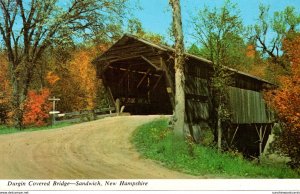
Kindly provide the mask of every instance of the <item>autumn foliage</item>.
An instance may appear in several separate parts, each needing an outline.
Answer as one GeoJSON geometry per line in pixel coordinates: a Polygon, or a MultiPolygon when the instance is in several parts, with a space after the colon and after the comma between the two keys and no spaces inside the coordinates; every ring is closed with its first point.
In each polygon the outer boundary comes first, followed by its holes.
{"type": "Polygon", "coordinates": [[[255,46],[251,44],[249,44],[246,49],[246,56],[250,58],[255,58],[256,53],[255,46]]]}
{"type": "MultiPolygon", "coordinates": [[[[43,78],[45,83],[41,88],[48,88],[37,91],[38,87],[41,86],[38,79],[34,80],[25,101],[21,107],[24,107],[23,126],[42,126],[47,124],[47,120],[49,117],[49,112],[50,108],[48,99],[50,96],[55,96],[61,99],[57,105],[57,110],[64,112],[68,112],[86,110],[91,110],[97,107],[97,90],[99,90],[99,81],[96,76],[96,72],[95,68],[91,62],[99,52],[108,48],[105,44],[97,47],[85,47],[72,50],[69,51],[69,55],[64,54],[65,61],[58,58],[52,58],[46,62],[48,66],[44,71],[43,78]]],[[[5,56],[0,55],[0,60],[2,67],[0,70],[0,123],[7,123],[7,119],[12,118],[10,103],[11,105],[11,95],[12,91],[9,78],[7,62],[5,56]]]]}
{"type": "Polygon", "coordinates": [[[279,139],[278,145],[281,150],[291,158],[294,165],[299,166],[300,164],[300,34],[292,33],[283,41],[283,49],[287,58],[290,63],[291,73],[287,76],[282,76],[279,78],[280,86],[277,90],[270,91],[266,93],[266,98],[269,103],[275,110],[279,118],[284,124],[284,129],[279,139]]]}
{"type": "Polygon", "coordinates": [[[9,118],[10,111],[10,104],[11,94],[12,92],[10,82],[8,78],[9,77],[8,72],[9,74],[8,67],[8,63],[3,53],[1,53],[0,56],[0,64],[2,65],[0,69],[0,123],[7,123],[9,118]]]}
{"type": "Polygon", "coordinates": [[[43,126],[47,124],[47,120],[49,117],[49,112],[51,109],[51,104],[48,100],[50,93],[49,89],[44,89],[39,92],[32,90],[28,92],[27,100],[26,101],[24,107],[25,113],[24,111],[23,124],[25,126],[43,126]]]}
{"type": "Polygon", "coordinates": [[[60,100],[57,105],[58,110],[62,112],[69,112],[87,110],[92,110],[97,108],[99,104],[98,100],[99,94],[99,88],[101,88],[101,84],[98,79],[96,75],[96,71],[95,67],[92,63],[92,60],[102,51],[107,49],[107,45],[101,45],[96,47],[83,47],[72,50],[70,52],[68,60],[64,61],[55,61],[56,69],[48,72],[46,78],[48,84],[51,90],[51,94],[61,99],[60,100]]]}
{"type": "Polygon", "coordinates": [[[86,50],[82,49],[81,50],[74,52],[72,60],[68,64],[70,72],[74,79],[80,80],[79,85],[81,91],[83,91],[84,95],[84,97],[80,100],[83,102],[82,107],[78,107],[79,109],[83,109],[90,110],[94,109],[96,105],[95,105],[97,90],[97,82],[96,71],[94,67],[91,62],[95,56],[95,50],[91,49],[86,50]]]}
{"type": "Polygon", "coordinates": [[[46,76],[45,78],[47,82],[48,82],[50,86],[52,86],[59,80],[60,80],[59,76],[54,73],[53,71],[49,71],[46,76]]]}

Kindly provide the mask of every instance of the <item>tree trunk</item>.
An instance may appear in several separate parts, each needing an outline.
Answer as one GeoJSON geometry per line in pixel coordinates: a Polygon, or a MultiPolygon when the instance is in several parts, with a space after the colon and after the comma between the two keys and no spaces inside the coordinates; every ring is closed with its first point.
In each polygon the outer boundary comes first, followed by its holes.
{"type": "Polygon", "coordinates": [[[184,89],[185,85],[184,64],[184,47],[182,27],[181,14],[180,5],[180,1],[178,0],[170,0],[170,3],[172,7],[173,13],[173,28],[175,39],[175,97],[174,126],[174,131],[176,135],[184,137],[185,110],[185,94],[184,89]]]}
{"type": "MultiPolygon", "coordinates": [[[[23,93],[21,84],[19,83],[21,82],[19,78],[18,80],[19,75],[17,75],[16,70],[15,71],[12,67],[10,74],[11,72],[11,76],[12,90],[13,88],[12,95],[13,95],[12,99],[12,103],[14,114],[13,113],[14,125],[15,127],[21,129],[23,128],[23,106],[22,106],[25,99],[25,97],[23,93]]],[[[13,65],[10,66],[13,67],[13,65]]]]}
{"type": "Polygon", "coordinates": [[[218,151],[221,151],[222,149],[222,130],[221,121],[221,117],[220,113],[221,111],[221,107],[219,104],[218,108],[217,115],[218,113],[217,118],[218,116],[217,121],[217,143],[218,151]]]}

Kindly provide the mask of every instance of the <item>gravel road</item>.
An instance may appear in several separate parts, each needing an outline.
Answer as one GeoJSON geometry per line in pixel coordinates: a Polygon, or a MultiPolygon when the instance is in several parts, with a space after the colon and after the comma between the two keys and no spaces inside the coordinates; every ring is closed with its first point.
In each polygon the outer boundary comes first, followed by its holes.
{"type": "Polygon", "coordinates": [[[130,142],[131,133],[140,125],[160,117],[161,116],[122,116],[118,117],[112,117],[90,122],[83,123],[61,128],[43,131],[25,132],[0,136],[0,155],[1,159],[0,166],[0,179],[99,179],[125,179],[155,178],[159,179],[198,178],[189,175],[170,170],[153,161],[141,157],[130,142]]]}

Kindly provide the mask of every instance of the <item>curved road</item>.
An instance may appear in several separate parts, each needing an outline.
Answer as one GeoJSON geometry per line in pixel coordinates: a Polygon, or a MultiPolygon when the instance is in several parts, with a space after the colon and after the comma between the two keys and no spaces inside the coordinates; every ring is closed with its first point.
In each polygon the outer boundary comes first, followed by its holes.
{"type": "Polygon", "coordinates": [[[96,179],[125,178],[195,178],[195,177],[170,170],[165,168],[153,161],[141,157],[130,143],[130,137],[135,128],[142,124],[159,117],[160,116],[122,116],[120,117],[113,117],[85,123],[78,124],[62,128],[50,130],[3,135],[0,136],[0,179],[83,179],[92,178],[96,179]]]}

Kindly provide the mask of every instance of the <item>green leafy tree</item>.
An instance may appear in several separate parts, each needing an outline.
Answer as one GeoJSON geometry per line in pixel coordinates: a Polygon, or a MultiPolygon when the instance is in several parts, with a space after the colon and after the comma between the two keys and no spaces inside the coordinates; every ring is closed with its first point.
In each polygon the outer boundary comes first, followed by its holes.
{"type": "Polygon", "coordinates": [[[211,60],[215,64],[219,66],[224,65],[231,67],[236,67],[241,64],[245,55],[246,51],[246,45],[243,39],[245,36],[244,32],[245,30],[237,8],[237,5],[230,2],[231,1],[226,1],[224,5],[220,9],[214,8],[205,7],[199,11],[197,15],[193,17],[192,25],[195,31],[193,36],[197,42],[201,47],[200,52],[202,56],[211,60]]]}
{"type": "Polygon", "coordinates": [[[187,50],[188,53],[198,56],[203,56],[201,50],[200,51],[199,46],[198,48],[196,44],[192,44],[187,50]]]}
{"type": "Polygon", "coordinates": [[[219,150],[221,150],[222,144],[222,123],[228,120],[229,116],[229,111],[227,105],[227,88],[231,81],[227,72],[225,66],[235,67],[244,62],[242,58],[245,58],[246,48],[242,37],[243,37],[244,28],[236,4],[231,3],[230,1],[226,1],[224,5],[220,9],[214,8],[211,9],[207,7],[199,11],[197,15],[193,19],[192,23],[195,31],[194,37],[200,44],[204,48],[200,49],[203,56],[209,59],[213,62],[213,74],[211,82],[211,87],[213,95],[213,102],[215,109],[213,114],[215,119],[214,124],[216,131],[217,142],[219,150]]]}
{"type": "Polygon", "coordinates": [[[129,33],[144,39],[149,40],[154,43],[159,44],[166,44],[165,39],[162,35],[155,33],[145,31],[143,27],[141,22],[138,19],[134,18],[128,21],[128,25],[127,29],[129,33]]]}
{"type": "Polygon", "coordinates": [[[287,34],[290,31],[298,30],[300,25],[300,14],[296,12],[295,8],[290,6],[286,7],[283,11],[274,12],[274,14],[272,18],[269,13],[270,6],[260,5],[259,8],[259,16],[256,24],[252,28],[253,30],[251,36],[252,40],[256,43],[256,47],[261,50],[262,54],[270,58],[272,63],[279,65],[286,70],[287,70],[289,66],[288,61],[281,57],[282,53],[282,43],[283,39],[287,34]],[[271,36],[271,33],[273,38],[267,38],[271,36]]]}

